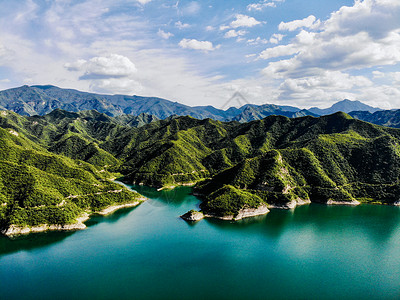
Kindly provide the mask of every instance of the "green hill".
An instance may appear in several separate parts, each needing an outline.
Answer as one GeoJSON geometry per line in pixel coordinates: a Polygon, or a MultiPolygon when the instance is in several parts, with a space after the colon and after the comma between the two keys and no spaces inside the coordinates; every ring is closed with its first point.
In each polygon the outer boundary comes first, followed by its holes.
{"type": "MultiPolygon", "coordinates": [[[[194,191],[204,199],[201,208],[208,214],[218,216],[237,214],[246,209],[256,209],[261,206],[288,208],[305,203],[314,202],[330,204],[356,204],[360,202],[387,204],[398,203],[400,164],[400,130],[382,127],[354,119],[342,112],[319,118],[308,116],[293,119],[282,116],[269,116],[263,119],[246,123],[217,121],[209,119],[199,120],[187,116],[155,121],[137,128],[131,126],[128,119],[115,118],[93,111],[74,113],[57,110],[45,116],[25,117],[4,110],[0,116],[0,125],[3,129],[3,143],[8,150],[1,151],[6,169],[18,164],[25,173],[19,177],[10,171],[18,182],[30,176],[41,177],[20,199],[29,199],[31,193],[37,193],[51,205],[61,202],[63,197],[96,193],[96,187],[100,184],[103,190],[114,184],[102,180],[115,171],[123,175],[126,182],[162,188],[180,185],[196,185],[194,191]],[[58,186],[65,179],[64,193],[57,194],[58,186]],[[51,176],[58,176],[64,178],[58,182],[51,176]],[[55,195],[52,201],[47,191],[55,195]],[[68,182],[73,182],[74,188],[68,186],[68,182]],[[41,180],[48,177],[46,185],[41,180]]],[[[75,198],[68,200],[82,210],[86,208],[93,209],[111,203],[106,196],[101,200],[75,198]]],[[[3,220],[9,217],[11,211],[5,209],[6,205],[2,208],[3,220]]],[[[8,184],[12,177],[4,174],[8,184]]]]}
{"type": "MultiPolygon", "coordinates": [[[[9,127],[0,130],[0,229],[5,230],[11,225],[23,227],[35,226],[43,224],[50,224],[63,225],[75,223],[77,218],[84,212],[99,211],[111,205],[137,201],[141,196],[109,180],[113,175],[86,162],[69,158],[51,153],[38,144],[26,138],[23,132],[19,132],[9,127]]],[[[12,118],[17,117],[16,121],[24,121],[13,114],[12,118]]]]}

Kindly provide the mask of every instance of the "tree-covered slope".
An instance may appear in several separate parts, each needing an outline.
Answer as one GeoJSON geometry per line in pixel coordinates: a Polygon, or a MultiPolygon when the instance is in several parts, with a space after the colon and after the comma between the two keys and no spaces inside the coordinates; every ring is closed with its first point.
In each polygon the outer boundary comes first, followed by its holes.
{"type": "Polygon", "coordinates": [[[98,211],[108,206],[118,203],[132,202],[140,198],[138,194],[127,190],[121,186],[108,180],[113,175],[83,161],[75,160],[48,152],[41,146],[26,138],[23,133],[10,128],[0,128],[0,229],[5,231],[10,225],[23,226],[35,226],[43,224],[53,224],[62,225],[74,223],[79,215],[87,211],[98,211]]]}
{"type": "Polygon", "coordinates": [[[132,127],[118,119],[92,111],[76,113],[57,110],[45,116],[26,117],[10,112],[1,112],[0,124],[9,136],[17,137],[9,132],[22,135],[26,144],[23,148],[47,153],[71,161],[78,159],[97,176],[113,171],[120,172],[127,182],[154,186],[158,188],[197,183],[194,191],[203,197],[202,209],[211,215],[236,214],[245,209],[253,209],[265,205],[285,208],[308,202],[353,204],[360,202],[370,202],[392,204],[400,202],[398,197],[400,168],[400,130],[378,126],[355,119],[344,113],[338,113],[318,118],[309,116],[294,118],[273,115],[260,120],[245,123],[235,122],[222,122],[209,119],[198,120],[188,116],[156,121],[137,128],[132,127]]]}
{"type": "Polygon", "coordinates": [[[214,201],[215,192],[228,186],[251,193],[272,206],[291,207],[298,203],[309,202],[354,204],[358,201],[384,203],[393,203],[398,202],[397,193],[400,170],[399,144],[400,131],[377,126],[353,119],[344,113],[338,113],[333,115],[318,118],[306,117],[293,119],[277,116],[271,116],[261,120],[243,124],[237,123],[225,123],[209,120],[197,120],[187,117],[182,117],[166,122],[161,122],[144,127],[144,131],[139,130],[121,138],[121,143],[107,142],[101,146],[123,159],[122,167],[127,179],[136,183],[147,184],[159,187],[194,182],[202,178],[207,179],[196,186],[196,192],[204,195],[203,209],[207,210],[209,201],[214,201]]]}

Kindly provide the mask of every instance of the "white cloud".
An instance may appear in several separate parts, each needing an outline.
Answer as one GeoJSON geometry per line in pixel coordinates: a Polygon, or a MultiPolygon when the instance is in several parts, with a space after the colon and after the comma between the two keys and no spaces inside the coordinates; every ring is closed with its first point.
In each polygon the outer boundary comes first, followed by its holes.
{"type": "Polygon", "coordinates": [[[265,39],[260,38],[262,37],[258,37],[254,39],[251,39],[247,40],[247,43],[250,45],[267,44],[269,41],[265,39]]]}
{"type": "Polygon", "coordinates": [[[400,72],[394,72],[390,73],[390,75],[393,79],[393,83],[399,85],[400,83],[400,72]]]}
{"type": "Polygon", "coordinates": [[[91,79],[99,77],[111,78],[126,77],[132,75],[138,71],[135,66],[130,60],[130,59],[124,56],[116,54],[112,54],[102,57],[94,57],[87,61],[85,60],[79,60],[74,63],[69,63],[65,64],[66,68],[71,71],[85,71],[83,79],[91,79]]]}
{"type": "Polygon", "coordinates": [[[268,59],[278,57],[287,56],[295,54],[299,52],[301,50],[295,45],[290,44],[288,45],[282,45],[271,48],[267,48],[266,50],[262,51],[259,57],[263,59],[268,59]]]}
{"type": "Polygon", "coordinates": [[[138,93],[142,91],[144,87],[140,83],[135,80],[128,78],[106,78],[108,79],[93,80],[90,85],[90,89],[96,91],[100,93],[115,94],[115,93],[120,94],[130,94],[133,92],[138,93]]]}
{"type": "Polygon", "coordinates": [[[269,7],[276,7],[276,2],[283,2],[286,0],[264,0],[258,3],[249,4],[247,7],[247,10],[250,11],[261,11],[266,8],[269,7]]]}
{"type": "Polygon", "coordinates": [[[294,76],[306,72],[310,72],[314,69],[342,70],[368,68],[376,66],[393,65],[400,62],[400,18],[388,25],[381,20],[394,20],[394,16],[400,16],[400,6],[396,9],[379,6],[376,1],[367,0],[362,2],[358,1],[353,7],[343,7],[338,11],[332,14],[330,18],[321,25],[324,30],[317,32],[310,32],[303,30],[287,45],[283,45],[267,49],[260,54],[260,58],[267,59],[290,55],[294,55],[292,58],[271,63],[265,70],[269,74],[273,73],[277,76],[294,76]],[[380,27],[381,31],[378,36],[375,31],[375,27],[380,27]]]}
{"type": "Polygon", "coordinates": [[[293,31],[299,28],[315,28],[319,26],[320,25],[320,21],[315,19],[317,18],[316,17],[312,15],[308,16],[308,17],[301,20],[295,20],[290,22],[284,23],[286,22],[281,22],[278,27],[279,30],[283,31],[287,30],[288,31],[293,31]]]}
{"type": "Polygon", "coordinates": [[[343,97],[364,100],[372,104],[378,98],[400,105],[400,101],[394,98],[399,96],[400,91],[393,76],[393,85],[384,92],[383,86],[372,81],[379,79],[384,82],[389,80],[388,75],[380,71],[373,71],[371,81],[363,76],[351,76],[352,71],[378,67],[398,65],[400,61],[400,11],[400,2],[373,0],[355,1],[352,7],[343,7],[331,14],[327,20],[321,23],[311,16],[305,19],[281,24],[278,29],[291,31],[301,28],[309,28],[301,30],[288,44],[268,48],[260,53],[259,58],[269,60],[274,58],[262,72],[268,79],[273,78],[282,80],[279,99],[294,99],[294,101],[302,101],[306,99],[339,100],[343,97]],[[373,99],[372,94],[377,98],[373,99]]]}
{"type": "Polygon", "coordinates": [[[376,78],[383,78],[385,77],[385,73],[378,71],[374,71],[372,72],[374,80],[376,78]]]}
{"type": "Polygon", "coordinates": [[[179,42],[179,46],[182,48],[185,48],[190,49],[208,51],[212,51],[218,48],[219,48],[219,46],[215,47],[213,46],[212,42],[208,41],[199,41],[195,39],[183,39],[179,42]]]}
{"type": "Polygon", "coordinates": [[[209,26],[206,27],[206,31],[214,31],[215,29],[215,27],[209,25],[209,26]]]}
{"type": "Polygon", "coordinates": [[[150,0],[135,0],[138,2],[143,5],[148,3],[152,1],[150,0]]]}
{"type": "Polygon", "coordinates": [[[185,23],[180,22],[182,21],[178,21],[174,23],[176,24],[175,25],[178,29],[182,30],[183,29],[190,28],[191,26],[192,25],[185,23]]]}
{"type": "Polygon", "coordinates": [[[252,27],[262,23],[254,18],[246,15],[238,14],[234,17],[236,17],[236,19],[230,23],[230,27],[234,28],[243,27],[252,27]]]}
{"type": "Polygon", "coordinates": [[[265,2],[261,3],[256,3],[250,4],[247,6],[247,10],[250,11],[262,11],[264,8],[269,7],[276,7],[276,4],[273,2],[265,2]]]}
{"type": "Polygon", "coordinates": [[[168,39],[173,36],[175,35],[169,32],[166,32],[160,29],[159,29],[157,34],[159,34],[157,35],[164,39],[168,39]]]}
{"type": "Polygon", "coordinates": [[[273,44],[278,44],[285,36],[286,35],[278,34],[273,34],[270,39],[269,42],[273,44]]]}
{"type": "Polygon", "coordinates": [[[237,31],[232,29],[232,30],[227,31],[224,36],[226,38],[230,38],[242,36],[246,34],[247,32],[244,30],[239,30],[237,31]]]}

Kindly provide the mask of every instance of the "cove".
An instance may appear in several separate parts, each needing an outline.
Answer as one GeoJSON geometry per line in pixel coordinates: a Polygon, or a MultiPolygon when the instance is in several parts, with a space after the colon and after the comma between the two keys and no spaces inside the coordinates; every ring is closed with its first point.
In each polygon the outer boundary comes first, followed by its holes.
{"type": "Polygon", "coordinates": [[[283,210],[273,209],[268,215],[234,222],[207,219],[190,225],[178,217],[184,213],[199,206],[199,200],[190,194],[191,188],[180,187],[170,191],[157,191],[149,187],[132,186],[140,193],[150,199],[136,208],[123,209],[107,217],[94,217],[85,223],[89,226],[86,230],[74,232],[53,232],[28,235],[13,239],[0,237],[0,299],[244,299],[400,299],[400,207],[363,205],[357,207],[312,205],[298,207],[293,210],[283,210]]]}

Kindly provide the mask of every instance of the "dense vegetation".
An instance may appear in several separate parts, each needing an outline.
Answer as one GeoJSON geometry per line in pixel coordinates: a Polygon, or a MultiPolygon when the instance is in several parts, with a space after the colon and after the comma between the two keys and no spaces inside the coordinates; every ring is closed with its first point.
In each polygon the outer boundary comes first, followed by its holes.
{"type": "MultiPolygon", "coordinates": [[[[131,202],[139,198],[139,194],[129,191],[120,185],[108,180],[113,175],[105,170],[83,161],[51,153],[42,146],[25,137],[26,131],[21,127],[4,126],[11,123],[25,125],[30,122],[10,112],[3,112],[1,122],[4,127],[0,129],[0,229],[6,228],[12,224],[23,226],[31,226],[43,224],[67,224],[74,223],[77,217],[86,211],[98,211],[112,204],[131,202]]],[[[113,163],[118,161],[109,153],[104,159],[112,158],[113,163]]],[[[103,150],[99,152],[107,153],[103,150]]]]}
{"type": "Polygon", "coordinates": [[[1,217],[3,224],[24,221],[34,225],[34,214],[52,216],[58,220],[65,220],[51,209],[60,210],[58,205],[63,202],[62,210],[69,222],[84,209],[98,209],[114,202],[127,201],[128,193],[102,193],[117,188],[113,183],[104,180],[113,172],[120,172],[127,182],[154,186],[158,188],[183,184],[197,184],[194,191],[203,197],[202,209],[206,212],[220,215],[237,213],[244,207],[255,208],[263,203],[280,207],[292,207],[305,201],[325,203],[335,202],[342,203],[366,202],[392,204],[398,201],[400,166],[400,130],[370,124],[340,113],[317,118],[309,116],[291,119],[283,116],[270,116],[264,119],[246,123],[217,121],[209,119],[200,120],[189,117],[177,117],[153,122],[138,128],[132,127],[120,118],[115,118],[93,111],[73,113],[56,110],[45,116],[24,117],[8,111],[1,112],[2,142],[1,160],[6,171],[1,173],[1,184],[10,188],[1,188],[0,200],[7,205],[1,206],[1,217]],[[69,195],[81,196],[68,199],[69,195]],[[121,199],[110,198],[118,195],[121,199]]]}

